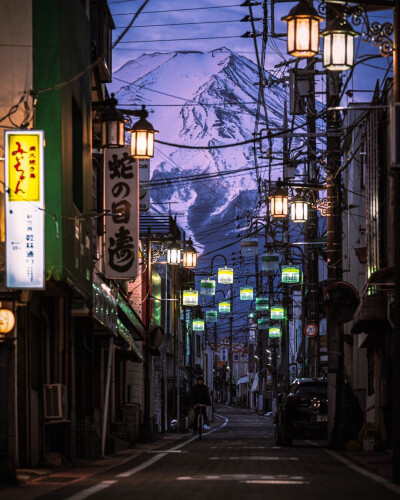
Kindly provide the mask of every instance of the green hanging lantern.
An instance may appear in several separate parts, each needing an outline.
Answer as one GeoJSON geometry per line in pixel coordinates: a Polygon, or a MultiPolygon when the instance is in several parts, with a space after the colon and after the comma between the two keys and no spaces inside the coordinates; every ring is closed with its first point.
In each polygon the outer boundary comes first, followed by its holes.
{"type": "Polygon", "coordinates": [[[200,285],[200,294],[205,295],[214,296],[215,294],[216,288],[216,284],[215,280],[211,280],[207,279],[205,280],[201,280],[200,285]]]}
{"type": "Polygon", "coordinates": [[[301,283],[300,282],[300,268],[299,266],[289,265],[285,265],[283,266],[282,267],[282,283],[293,284],[301,283]]]}
{"type": "Polygon", "coordinates": [[[217,323],[217,320],[218,314],[216,310],[208,310],[210,311],[206,311],[206,322],[211,323],[217,323]]]}
{"type": "Polygon", "coordinates": [[[230,313],[231,311],[231,307],[230,302],[224,301],[219,303],[219,313],[230,313]]]}
{"type": "Polygon", "coordinates": [[[197,306],[198,304],[198,294],[197,290],[186,290],[184,291],[183,292],[183,306],[197,306]]]}
{"type": "Polygon", "coordinates": [[[268,311],[269,307],[269,298],[267,297],[257,297],[256,300],[256,311],[268,311]]]}
{"type": "Polygon", "coordinates": [[[253,300],[253,288],[251,287],[241,287],[240,290],[240,300],[253,300]]]}
{"type": "Polygon", "coordinates": [[[286,318],[286,313],[285,308],[281,305],[274,305],[276,306],[271,306],[270,315],[272,320],[281,320],[286,318]]]}
{"type": "Polygon", "coordinates": [[[192,326],[193,331],[204,331],[205,328],[204,321],[203,319],[193,319],[192,326]]]}
{"type": "Polygon", "coordinates": [[[250,311],[248,314],[248,318],[251,320],[253,320],[255,317],[255,315],[253,311],[250,311]]]}
{"type": "Polygon", "coordinates": [[[272,327],[270,328],[269,329],[269,338],[280,338],[281,336],[281,328],[279,327],[272,327]]]}
{"type": "Polygon", "coordinates": [[[264,331],[269,329],[269,325],[270,323],[268,318],[259,318],[257,322],[258,331],[259,330],[264,330],[264,331]]]}

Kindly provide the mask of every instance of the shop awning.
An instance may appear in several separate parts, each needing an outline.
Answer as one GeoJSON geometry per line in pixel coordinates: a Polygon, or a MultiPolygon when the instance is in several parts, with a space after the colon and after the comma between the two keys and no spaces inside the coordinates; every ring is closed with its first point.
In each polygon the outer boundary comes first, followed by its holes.
{"type": "Polygon", "coordinates": [[[259,378],[258,373],[256,373],[254,379],[253,384],[251,388],[251,392],[258,392],[259,390],[259,378]]]}
{"type": "Polygon", "coordinates": [[[369,334],[387,333],[390,329],[390,325],[387,316],[387,296],[383,293],[366,296],[359,305],[353,317],[353,325],[351,331],[354,334],[359,334],[363,332],[369,334]]]}
{"type": "Polygon", "coordinates": [[[247,384],[249,382],[249,378],[247,374],[246,376],[240,377],[236,385],[245,384],[247,384]]]}
{"type": "Polygon", "coordinates": [[[374,334],[387,333],[391,331],[391,327],[388,318],[388,292],[393,291],[394,285],[394,267],[390,266],[379,270],[371,274],[366,286],[363,299],[359,305],[353,317],[353,325],[351,331],[354,334],[366,333],[367,334],[374,334]]]}
{"type": "Polygon", "coordinates": [[[135,340],[145,340],[147,337],[147,332],[145,326],[138,315],[134,310],[126,297],[119,290],[117,297],[118,313],[118,317],[125,325],[128,330],[132,335],[135,340]]]}

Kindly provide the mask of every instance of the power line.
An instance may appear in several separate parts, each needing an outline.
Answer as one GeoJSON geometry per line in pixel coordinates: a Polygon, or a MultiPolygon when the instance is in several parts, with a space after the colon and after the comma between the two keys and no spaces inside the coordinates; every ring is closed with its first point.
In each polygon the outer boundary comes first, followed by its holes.
{"type": "MultiPolygon", "coordinates": [[[[145,25],[141,25],[133,26],[134,29],[141,28],[163,27],[174,26],[200,25],[207,24],[213,24],[232,23],[236,23],[241,21],[239,20],[220,20],[218,21],[206,21],[198,22],[176,23],[155,24],[145,25]]],[[[126,27],[122,26],[117,26],[116,29],[123,29],[126,27]]]]}
{"type": "MultiPolygon", "coordinates": [[[[235,4],[231,5],[221,6],[199,7],[194,8],[174,9],[167,10],[149,11],[143,11],[142,14],[160,13],[177,12],[200,10],[204,10],[219,9],[224,8],[239,7],[242,5],[238,4],[235,4]]],[[[130,15],[136,14],[137,13],[130,12],[128,13],[113,13],[113,17],[119,16],[130,15]]]]}

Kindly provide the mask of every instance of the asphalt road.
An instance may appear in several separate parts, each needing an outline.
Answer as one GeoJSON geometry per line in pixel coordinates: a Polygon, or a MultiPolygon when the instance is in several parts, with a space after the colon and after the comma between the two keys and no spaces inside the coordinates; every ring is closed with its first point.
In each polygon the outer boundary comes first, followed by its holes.
{"type": "Polygon", "coordinates": [[[57,499],[80,500],[85,498],[98,499],[172,500],[205,499],[231,500],[238,499],[261,499],[276,500],[294,498],[298,500],[344,500],[371,499],[400,500],[400,494],[373,479],[370,475],[364,475],[338,460],[323,444],[305,441],[295,441],[292,448],[276,447],[274,441],[274,427],[267,419],[244,410],[221,406],[217,412],[226,420],[220,419],[222,427],[205,435],[201,441],[197,439],[171,444],[161,444],[159,449],[138,457],[106,473],[57,490],[39,498],[49,500],[57,499]]]}

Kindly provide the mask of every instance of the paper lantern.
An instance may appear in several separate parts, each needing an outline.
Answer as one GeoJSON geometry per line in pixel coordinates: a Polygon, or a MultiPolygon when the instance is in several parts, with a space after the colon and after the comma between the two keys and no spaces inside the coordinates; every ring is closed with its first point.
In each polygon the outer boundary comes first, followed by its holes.
{"type": "Polygon", "coordinates": [[[15,325],[15,316],[13,312],[9,309],[4,308],[0,308],[0,334],[6,334],[10,332],[14,327],[15,325]]]}

